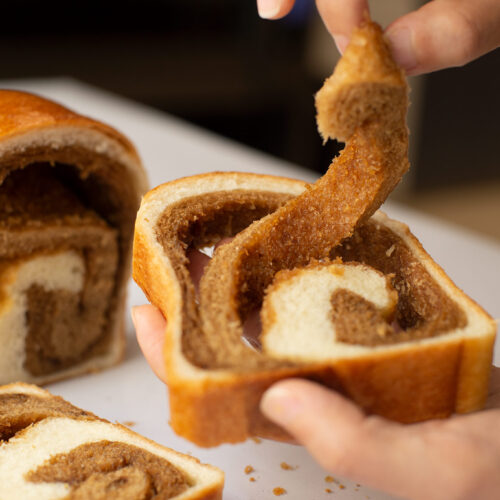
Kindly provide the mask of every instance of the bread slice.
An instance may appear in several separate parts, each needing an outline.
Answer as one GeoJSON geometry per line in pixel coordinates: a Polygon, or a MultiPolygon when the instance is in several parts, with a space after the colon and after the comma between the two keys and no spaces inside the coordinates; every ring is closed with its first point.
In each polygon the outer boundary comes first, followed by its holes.
{"type": "MultiPolygon", "coordinates": [[[[303,182],[276,177],[238,173],[213,173],[178,180],[158,187],[146,195],[138,215],[134,248],[134,278],[167,319],[164,350],[170,399],[171,425],[177,433],[201,446],[214,446],[224,442],[239,442],[253,435],[287,440],[287,435],[263,417],[258,408],[261,395],[274,382],[287,377],[307,377],[346,394],[369,412],[407,423],[481,409],[486,399],[496,327],[494,321],[476,304],[457,288],[425,251],[406,226],[378,212],[330,253],[330,259],[342,258],[346,263],[357,262],[364,272],[377,275],[378,285],[361,279],[345,288],[374,302],[390,278],[389,302],[382,307],[384,323],[377,321],[369,332],[359,334],[359,328],[350,328],[341,340],[336,340],[333,328],[327,345],[314,328],[318,319],[311,316],[318,307],[316,287],[308,291],[312,296],[305,299],[302,291],[293,293],[287,311],[298,309],[306,316],[307,329],[297,328],[280,341],[278,346],[267,346],[259,353],[240,338],[229,341],[222,331],[206,341],[194,288],[187,273],[185,251],[190,247],[201,248],[219,238],[235,233],[254,216],[259,217],[309,188],[303,182]],[[393,322],[390,314],[394,289],[399,295],[393,322]],[[218,344],[225,357],[223,365],[211,348],[218,344]],[[386,334],[377,334],[382,325],[386,334]],[[303,308],[314,303],[314,310],[303,308]],[[311,352],[301,352],[305,345],[311,352]]],[[[272,311],[269,303],[281,281],[280,273],[264,299],[263,323],[266,328],[279,321],[286,311],[272,311]]],[[[324,263],[316,263],[303,270],[285,272],[284,277],[320,270],[330,272],[324,263]]],[[[333,311],[319,310],[321,321],[333,311]]],[[[358,321],[351,318],[348,326],[355,327],[358,321]]],[[[273,335],[263,331],[262,337],[273,335]]]]}
{"type": "Polygon", "coordinates": [[[222,471],[214,467],[202,464],[196,459],[176,452],[147,439],[118,424],[112,424],[78,408],[63,400],[35,386],[18,383],[0,387],[0,497],[5,500],[14,499],[54,500],[63,498],[82,499],[90,498],[98,500],[112,498],[143,499],[155,495],[162,498],[180,500],[221,500],[224,477],[222,471]]]}
{"type": "Polygon", "coordinates": [[[76,114],[54,103],[30,94],[0,90],[0,272],[2,279],[0,318],[0,335],[3,347],[0,357],[0,384],[19,380],[43,383],[103,368],[119,362],[124,352],[123,311],[125,300],[125,286],[128,278],[133,226],[140,197],[146,188],[145,174],[133,146],[119,133],[107,126],[76,114]]]}

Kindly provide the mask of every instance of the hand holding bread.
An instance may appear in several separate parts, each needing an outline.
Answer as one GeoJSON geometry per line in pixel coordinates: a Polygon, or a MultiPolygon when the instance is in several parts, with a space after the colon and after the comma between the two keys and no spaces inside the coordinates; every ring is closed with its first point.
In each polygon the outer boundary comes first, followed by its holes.
{"type": "Polygon", "coordinates": [[[369,413],[408,423],[481,409],[485,402],[496,326],[490,317],[453,284],[404,225],[375,212],[408,168],[406,123],[407,87],[402,73],[393,60],[379,27],[368,22],[356,32],[336,70],[317,95],[318,125],[323,138],[334,136],[346,141],[346,147],[323,178],[311,186],[288,179],[237,173],[213,173],[182,179],[158,187],[145,196],[137,218],[134,248],[134,278],[167,320],[164,350],[166,375],[169,388],[172,427],[176,432],[202,446],[240,441],[254,434],[286,440],[290,436],[261,415],[258,402],[267,388],[279,380],[291,377],[311,378],[348,396],[369,413]],[[283,307],[267,306],[283,283],[300,280],[287,298],[292,309],[301,307],[305,293],[316,310],[316,288],[334,275],[350,273],[350,264],[329,267],[328,261],[337,259],[373,268],[347,290],[345,285],[321,299],[320,316],[327,331],[318,338],[317,319],[309,307],[301,312],[308,317],[298,330],[280,329],[283,307]],[[230,235],[235,239],[216,250],[201,280],[198,294],[189,274],[187,250],[209,246],[230,235]],[[262,349],[256,349],[244,342],[244,321],[264,303],[265,327],[277,326],[276,333],[262,332],[262,349]],[[377,304],[374,295],[368,301],[364,284],[375,294],[377,272],[388,277],[387,298],[397,293],[397,306],[377,304]]]}
{"type": "MultiPolygon", "coordinates": [[[[470,415],[455,416],[450,419],[433,421],[407,426],[374,416],[368,416],[346,398],[315,383],[303,380],[285,380],[274,385],[265,394],[260,407],[266,416],[287,430],[294,439],[305,447],[325,470],[397,496],[414,500],[462,499],[467,498],[496,499],[499,489],[497,469],[500,462],[500,441],[492,431],[500,426],[500,368],[493,367],[491,386],[486,405],[489,410],[470,415]]],[[[164,365],[159,349],[163,342],[166,323],[159,310],[150,305],[143,305],[134,310],[134,320],[139,342],[150,365],[166,384],[164,365]]]]}

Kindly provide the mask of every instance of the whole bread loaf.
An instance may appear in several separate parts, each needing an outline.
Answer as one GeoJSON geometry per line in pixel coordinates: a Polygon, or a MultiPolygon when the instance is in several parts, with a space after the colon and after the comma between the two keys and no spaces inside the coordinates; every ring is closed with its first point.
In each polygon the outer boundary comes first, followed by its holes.
{"type": "Polygon", "coordinates": [[[1,284],[0,333],[3,347],[0,354],[0,383],[23,381],[42,383],[104,368],[118,362],[124,351],[124,319],[125,289],[129,274],[133,228],[137,208],[147,185],[144,171],[133,145],[120,133],[108,126],[77,114],[57,104],[37,96],[16,91],[0,90],[0,264],[1,284]]]}

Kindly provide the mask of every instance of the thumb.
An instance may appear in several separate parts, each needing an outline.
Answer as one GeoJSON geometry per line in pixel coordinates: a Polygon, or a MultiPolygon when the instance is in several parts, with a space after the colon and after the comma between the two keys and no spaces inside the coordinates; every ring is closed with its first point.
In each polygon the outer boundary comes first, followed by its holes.
{"type": "Polygon", "coordinates": [[[268,418],[284,428],[300,443],[304,445],[319,464],[329,471],[365,484],[400,496],[409,497],[413,493],[422,489],[422,479],[428,480],[425,464],[426,451],[418,434],[410,430],[409,426],[405,426],[374,416],[366,416],[357,406],[340,395],[310,381],[289,379],[273,385],[264,395],[261,402],[261,410],[268,418]],[[417,469],[408,465],[412,462],[421,466],[417,469]]]}
{"type": "Polygon", "coordinates": [[[386,32],[391,44],[393,54],[397,62],[411,75],[435,71],[443,68],[463,65],[500,46],[500,1],[493,0],[432,0],[419,9],[396,20],[389,26],[386,32]]]}
{"type": "Polygon", "coordinates": [[[166,378],[165,366],[163,358],[163,346],[166,322],[161,313],[155,306],[151,305],[132,306],[131,314],[136,332],[139,345],[147,361],[159,379],[166,383],[166,378]]]}

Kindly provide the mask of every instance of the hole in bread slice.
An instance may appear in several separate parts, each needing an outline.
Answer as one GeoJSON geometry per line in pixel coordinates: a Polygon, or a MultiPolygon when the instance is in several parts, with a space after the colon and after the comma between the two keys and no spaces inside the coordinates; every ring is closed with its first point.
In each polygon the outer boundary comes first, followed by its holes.
{"type": "MultiPolygon", "coordinates": [[[[246,322],[246,342],[240,343],[244,347],[235,349],[238,340],[226,337],[220,331],[219,358],[223,358],[222,364],[214,358],[200,326],[199,307],[187,268],[186,249],[202,247],[234,234],[286,202],[289,197],[267,192],[216,192],[197,196],[190,196],[169,206],[161,214],[156,225],[156,236],[183,286],[185,297],[182,302],[184,331],[182,337],[183,353],[196,365],[207,368],[230,368],[244,371],[267,367],[286,366],[300,361],[297,357],[287,358],[265,349],[260,353],[259,319],[255,315],[265,297],[263,287],[249,279],[240,291],[238,311],[242,322],[246,322]],[[256,363],[254,354],[259,355],[256,363]],[[254,324],[248,328],[248,321],[254,324]]],[[[467,323],[466,315],[439,285],[400,235],[383,223],[383,216],[377,216],[360,227],[340,246],[331,252],[331,259],[340,258],[347,263],[352,262],[369,266],[395,289],[391,292],[398,295],[394,325],[390,319],[381,336],[374,331],[363,334],[351,314],[351,329],[345,320],[339,352],[349,352],[347,344],[366,347],[409,342],[443,334],[464,328],[467,323]]],[[[303,305],[309,300],[316,304],[318,291],[312,286],[298,295],[291,307],[303,305]]],[[[245,263],[258,265],[258,256],[249,256],[245,263]]],[[[328,296],[329,305],[326,314],[331,314],[331,297],[328,296]]],[[[252,276],[251,269],[246,269],[245,276],[252,276]]],[[[307,339],[307,328],[301,334],[307,339]]],[[[221,274],[219,280],[227,279],[221,274]]],[[[314,316],[310,312],[307,318],[314,316]]]]}

